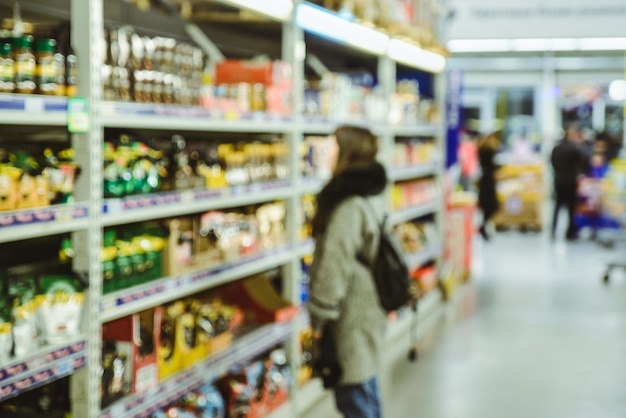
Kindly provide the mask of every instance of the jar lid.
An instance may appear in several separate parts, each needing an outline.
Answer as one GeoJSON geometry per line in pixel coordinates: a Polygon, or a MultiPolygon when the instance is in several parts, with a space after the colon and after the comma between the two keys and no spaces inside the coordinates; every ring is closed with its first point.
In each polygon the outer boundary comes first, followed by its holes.
{"type": "Polygon", "coordinates": [[[56,44],[56,40],[54,39],[38,39],[35,44],[35,48],[37,51],[48,52],[54,52],[55,50],[56,44]]]}
{"type": "Polygon", "coordinates": [[[10,56],[12,51],[12,48],[11,43],[7,42],[4,42],[0,47],[0,55],[5,56],[10,56]]]}
{"type": "Polygon", "coordinates": [[[13,38],[13,46],[17,49],[27,49],[31,47],[32,41],[32,37],[28,36],[21,36],[23,37],[19,37],[13,38]]]}

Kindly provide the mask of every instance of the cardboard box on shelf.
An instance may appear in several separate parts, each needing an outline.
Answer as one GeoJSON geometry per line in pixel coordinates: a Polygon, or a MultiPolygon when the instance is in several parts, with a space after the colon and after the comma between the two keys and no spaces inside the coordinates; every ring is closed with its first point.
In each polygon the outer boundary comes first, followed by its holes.
{"type": "Polygon", "coordinates": [[[170,220],[168,224],[170,232],[167,244],[164,251],[164,266],[165,274],[171,276],[180,275],[218,265],[223,262],[222,254],[210,241],[207,237],[204,237],[197,233],[199,230],[199,220],[190,217],[188,218],[178,218],[170,220]]]}
{"type": "Polygon", "coordinates": [[[280,295],[278,293],[271,284],[268,276],[262,274],[241,280],[225,286],[220,291],[220,295],[226,301],[234,303],[242,309],[250,322],[257,323],[287,322],[295,318],[299,311],[297,307],[292,305],[280,295]]]}
{"type": "Polygon", "coordinates": [[[155,310],[151,309],[103,324],[103,340],[115,342],[119,352],[126,352],[131,376],[131,392],[138,393],[154,387],[158,384],[157,359],[155,327],[156,323],[155,316],[155,310]]]}

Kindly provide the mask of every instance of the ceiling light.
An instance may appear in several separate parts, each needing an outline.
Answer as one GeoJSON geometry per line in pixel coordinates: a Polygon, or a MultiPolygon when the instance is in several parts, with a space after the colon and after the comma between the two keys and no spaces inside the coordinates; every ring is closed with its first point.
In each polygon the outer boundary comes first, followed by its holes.
{"type": "Polygon", "coordinates": [[[626,100],[626,80],[615,80],[610,83],[609,88],[609,95],[613,100],[618,101],[622,101],[626,100]]]}
{"type": "Polygon", "coordinates": [[[247,9],[277,20],[286,21],[290,19],[294,8],[292,0],[221,0],[223,3],[247,9]]]}

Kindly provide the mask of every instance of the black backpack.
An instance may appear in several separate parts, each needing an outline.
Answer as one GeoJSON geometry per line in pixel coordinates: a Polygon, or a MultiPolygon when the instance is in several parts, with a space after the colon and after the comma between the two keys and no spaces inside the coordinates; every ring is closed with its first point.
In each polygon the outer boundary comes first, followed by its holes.
{"type": "MultiPolygon", "coordinates": [[[[371,267],[379,299],[382,307],[388,312],[396,311],[410,304],[414,314],[414,319],[411,329],[412,346],[409,356],[410,360],[415,360],[417,354],[415,349],[417,336],[416,332],[417,320],[417,289],[415,283],[411,277],[404,253],[396,237],[386,229],[386,215],[383,221],[379,223],[380,233],[380,241],[376,258],[373,263],[364,263],[371,267]]],[[[365,199],[373,214],[377,217],[376,212],[370,202],[365,199]]]]}

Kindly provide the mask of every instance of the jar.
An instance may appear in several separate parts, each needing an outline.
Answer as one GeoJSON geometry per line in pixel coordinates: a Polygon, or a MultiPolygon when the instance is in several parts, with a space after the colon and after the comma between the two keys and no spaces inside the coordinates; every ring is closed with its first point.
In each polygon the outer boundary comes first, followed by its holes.
{"type": "Polygon", "coordinates": [[[57,95],[57,71],[54,57],[55,53],[56,41],[53,39],[40,39],[35,43],[36,71],[36,76],[39,94],[50,95],[57,95]]]}
{"type": "Polygon", "coordinates": [[[34,93],[36,89],[35,77],[36,71],[36,60],[31,48],[32,42],[32,38],[29,36],[21,36],[13,39],[13,54],[15,73],[15,90],[17,93],[30,94],[34,93]]]}
{"type": "Polygon", "coordinates": [[[12,57],[12,48],[10,43],[5,43],[0,46],[0,92],[5,93],[12,93],[15,88],[14,78],[15,74],[14,61],[12,57]]]}
{"type": "Polygon", "coordinates": [[[69,52],[66,57],[65,76],[66,94],[68,97],[72,97],[76,96],[77,92],[78,76],[78,63],[76,55],[72,52],[69,52]]]}
{"type": "Polygon", "coordinates": [[[62,96],[66,95],[65,76],[65,56],[62,54],[57,52],[54,56],[53,60],[54,60],[55,75],[56,89],[56,96],[62,96]]]}

